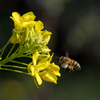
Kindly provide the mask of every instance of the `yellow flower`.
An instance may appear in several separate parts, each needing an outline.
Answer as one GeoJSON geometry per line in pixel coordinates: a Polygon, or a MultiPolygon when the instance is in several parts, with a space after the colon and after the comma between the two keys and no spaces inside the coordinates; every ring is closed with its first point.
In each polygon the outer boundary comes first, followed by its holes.
{"type": "Polygon", "coordinates": [[[34,22],[35,17],[36,17],[33,12],[29,12],[23,15],[22,18],[18,12],[14,12],[12,13],[12,16],[9,17],[12,19],[14,22],[15,23],[15,27],[17,27],[17,30],[19,28],[27,27],[30,26],[30,27],[33,27],[34,24],[36,23],[34,22]],[[16,25],[18,25],[16,26],[16,25]],[[18,27],[19,26],[19,27],[18,27]]]}
{"type": "Polygon", "coordinates": [[[47,42],[46,43],[47,45],[51,37],[51,35],[52,33],[48,31],[43,31],[42,33],[43,35],[43,39],[42,37],[43,41],[47,42]]]}
{"type": "Polygon", "coordinates": [[[47,71],[48,70],[49,70],[54,74],[58,76],[61,76],[60,72],[59,74],[60,68],[59,66],[54,64],[55,63],[51,63],[48,67],[47,71]]]}
{"type": "Polygon", "coordinates": [[[39,74],[39,72],[47,68],[49,64],[49,62],[44,60],[41,60],[38,64],[37,62],[39,53],[37,52],[39,51],[36,51],[33,56],[32,60],[34,61],[32,62],[28,65],[28,70],[31,74],[33,76],[36,78],[38,84],[41,85],[42,84],[42,80],[39,74]]]}
{"type": "Polygon", "coordinates": [[[10,17],[14,22],[15,29],[14,27],[13,32],[11,39],[10,38],[11,43],[16,43],[14,42],[19,43],[27,39],[28,39],[29,35],[28,37],[29,33],[32,33],[33,35],[34,31],[33,26],[35,25],[35,21],[34,20],[36,16],[35,16],[33,12],[29,12],[21,16],[20,15],[18,12],[13,12],[11,17],[10,15],[10,17]]]}
{"type": "Polygon", "coordinates": [[[46,46],[41,49],[41,53],[49,53],[51,50],[46,46]]]}
{"type": "MultiPolygon", "coordinates": [[[[48,43],[51,37],[51,35],[52,33],[48,31],[44,30],[46,31],[42,31],[42,30],[44,27],[43,23],[39,20],[40,21],[34,21],[35,17],[36,17],[33,12],[29,12],[21,16],[18,12],[13,12],[11,17],[10,15],[10,17],[14,22],[14,28],[12,32],[12,35],[10,39],[10,42],[14,44],[15,43],[25,42],[25,46],[26,45],[29,47],[32,43],[35,44],[32,42],[38,42],[36,43],[37,47],[39,44],[39,48],[41,45],[41,47],[45,47],[48,43]]],[[[50,49],[45,49],[43,48],[42,52],[50,52],[50,49]]]]}
{"type": "Polygon", "coordinates": [[[23,39],[23,34],[22,37],[19,33],[18,35],[15,29],[13,29],[11,39],[10,37],[10,41],[13,45],[16,41],[16,43],[20,43],[23,39]]]}
{"type": "Polygon", "coordinates": [[[44,27],[42,22],[39,20],[40,21],[36,21],[35,26],[35,34],[38,35],[36,34],[41,33],[41,31],[44,27]]]}
{"type": "Polygon", "coordinates": [[[48,71],[44,71],[39,74],[42,78],[44,80],[50,82],[55,82],[53,83],[57,84],[57,79],[56,75],[55,75],[48,71]]]}
{"type": "Polygon", "coordinates": [[[41,72],[39,74],[43,80],[50,82],[55,82],[53,83],[57,84],[57,76],[61,76],[60,72],[59,74],[60,68],[58,65],[56,65],[53,63],[50,64],[51,60],[52,60],[53,54],[52,54],[48,61],[49,63],[48,67],[41,72]]]}
{"type": "Polygon", "coordinates": [[[55,63],[53,63],[49,64],[49,65],[45,70],[38,74],[42,77],[43,80],[50,82],[55,82],[53,83],[57,84],[57,76],[61,77],[60,76],[62,75],[58,72],[60,71],[60,67],[59,66],[54,64],[55,63]]]}
{"type": "Polygon", "coordinates": [[[42,79],[46,81],[53,82],[56,84],[57,82],[57,76],[61,76],[59,72],[60,69],[59,66],[58,66],[53,63],[50,64],[51,60],[52,60],[53,54],[51,55],[49,59],[41,59],[38,63],[38,58],[39,54],[38,51],[36,51],[33,56],[32,60],[34,61],[32,62],[28,65],[28,70],[31,75],[36,78],[38,85],[41,85],[42,83],[42,79]]]}
{"type": "Polygon", "coordinates": [[[49,59],[50,58],[50,54],[39,54],[38,59],[39,61],[43,59],[49,59]]]}

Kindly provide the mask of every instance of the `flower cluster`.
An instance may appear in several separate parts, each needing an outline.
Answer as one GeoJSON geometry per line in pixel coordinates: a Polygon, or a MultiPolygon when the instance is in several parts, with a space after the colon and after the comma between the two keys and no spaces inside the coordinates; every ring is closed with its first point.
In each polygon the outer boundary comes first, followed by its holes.
{"type": "Polygon", "coordinates": [[[15,12],[13,12],[11,17],[10,17],[14,22],[14,27],[12,32],[13,32],[11,39],[10,38],[11,43],[20,43],[22,44],[24,49],[25,49],[25,53],[27,50],[27,52],[31,52],[33,55],[36,50],[37,50],[41,53],[49,53],[50,51],[50,49],[46,46],[48,43],[50,39],[52,33],[46,30],[44,31],[41,30],[44,28],[43,24],[40,20],[38,21],[34,21],[35,17],[36,17],[33,12],[29,12],[21,16],[20,15],[19,13],[15,12]]]}
{"type": "Polygon", "coordinates": [[[32,59],[32,62],[28,64],[27,68],[30,75],[34,77],[35,81],[37,81],[38,85],[41,85],[42,83],[42,79],[49,82],[54,82],[56,85],[57,81],[57,76],[61,76],[59,72],[60,70],[59,66],[54,63],[51,63],[51,62],[53,55],[54,54],[50,55],[49,52],[51,51],[47,45],[51,37],[51,35],[52,33],[46,30],[42,31],[43,27],[44,28],[43,24],[40,20],[38,21],[34,21],[36,16],[35,16],[33,12],[29,12],[21,16],[20,15],[19,13],[15,12],[13,12],[11,17],[10,17],[14,22],[14,27],[12,33],[12,35],[10,39],[10,42],[13,44],[19,43],[20,47],[20,48],[17,52],[17,56],[21,56],[26,55],[27,57],[31,55],[32,59]]]}
{"type": "Polygon", "coordinates": [[[53,82],[56,84],[57,82],[57,76],[61,76],[59,72],[60,69],[59,66],[55,65],[54,63],[50,63],[53,56],[53,54],[48,58],[42,59],[38,61],[39,56],[39,52],[37,51],[36,51],[33,56],[32,58],[32,62],[28,65],[28,70],[31,74],[34,78],[35,77],[39,85],[43,84],[42,83],[42,79],[46,81],[53,82]]]}

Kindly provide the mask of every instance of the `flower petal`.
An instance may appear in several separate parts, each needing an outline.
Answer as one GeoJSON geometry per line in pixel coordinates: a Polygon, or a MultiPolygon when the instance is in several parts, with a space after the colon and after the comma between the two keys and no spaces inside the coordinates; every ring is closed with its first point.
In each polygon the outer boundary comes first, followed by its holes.
{"type": "Polygon", "coordinates": [[[49,65],[48,61],[42,61],[40,62],[39,62],[37,66],[35,68],[36,70],[41,71],[47,68],[49,65]]]}
{"type": "Polygon", "coordinates": [[[36,45],[30,48],[30,51],[33,55],[37,50],[38,52],[38,49],[42,46],[40,45],[36,45]]]}
{"type": "Polygon", "coordinates": [[[32,66],[30,67],[31,73],[31,75],[34,76],[34,70],[35,72],[34,66],[32,66]]]}
{"type": "Polygon", "coordinates": [[[12,31],[12,35],[10,39],[10,41],[13,45],[16,41],[16,43],[20,43],[22,40],[22,38],[20,38],[20,34],[17,34],[16,30],[14,28],[12,31]]]}
{"type": "Polygon", "coordinates": [[[33,64],[36,65],[38,57],[38,53],[39,54],[37,50],[33,55],[33,59],[31,60],[33,60],[33,64]]]}
{"type": "Polygon", "coordinates": [[[39,85],[43,84],[42,83],[42,80],[38,73],[36,71],[35,73],[35,77],[39,85]]]}
{"type": "Polygon", "coordinates": [[[30,21],[28,22],[23,22],[23,27],[29,27],[27,26],[33,27],[33,26],[35,23],[35,21],[30,21]]]}
{"type": "Polygon", "coordinates": [[[28,71],[33,77],[34,75],[34,68],[32,64],[32,62],[28,64],[30,65],[26,66],[28,67],[28,71]],[[32,69],[32,67],[33,67],[33,68],[32,69]]]}
{"type": "Polygon", "coordinates": [[[41,32],[43,32],[43,35],[48,35],[52,34],[52,33],[46,30],[41,32]]]}
{"type": "Polygon", "coordinates": [[[9,17],[16,23],[20,23],[20,19],[21,17],[19,13],[17,12],[13,12],[12,15],[12,17],[9,17]]]}
{"type": "Polygon", "coordinates": [[[52,63],[49,65],[50,69],[51,69],[55,71],[59,71],[60,69],[60,67],[59,66],[54,64],[55,63],[52,63]]]}
{"type": "Polygon", "coordinates": [[[24,21],[28,21],[26,22],[31,21],[33,21],[36,17],[33,12],[29,12],[27,13],[23,15],[22,16],[22,20],[24,21]]]}
{"type": "Polygon", "coordinates": [[[49,63],[50,63],[54,54],[53,52],[49,59],[49,63]]]}
{"type": "Polygon", "coordinates": [[[39,74],[42,78],[44,80],[50,82],[55,82],[53,83],[57,84],[57,79],[56,75],[52,74],[53,73],[46,71],[42,71],[44,72],[40,72],[39,74]]]}
{"type": "Polygon", "coordinates": [[[60,76],[61,76],[60,71],[59,73],[60,67],[59,66],[54,64],[53,62],[52,65],[51,63],[48,67],[48,70],[52,71],[55,75],[60,76]]]}
{"type": "Polygon", "coordinates": [[[61,76],[60,72],[56,71],[53,72],[53,73],[58,76],[60,77],[61,76]]]}
{"type": "Polygon", "coordinates": [[[44,54],[43,54],[39,54],[38,59],[39,60],[47,59],[46,60],[50,57],[50,55],[44,54]]]}
{"type": "Polygon", "coordinates": [[[35,25],[35,31],[41,31],[44,27],[42,22],[41,21],[37,21],[35,25]]]}
{"type": "Polygon", "coordinates": [[[48,49],[43,49],[45,48],[41,49],[41,53],[45,53],[43,54],[48,53],[52,50],[48,49]]]}
{"type": "Polygon", "coordinates": [[[47,45],[51,37],[51,35],[43,35],[43,41],[47,42],[46,43],[47,45]]]}
{"type": "Polygon", "coordinates": [[[60,78],[61,75],[59,71],[56,71],[52,69],[49,67],[48,66],[47,71],[48,71],[54,74],[55,75],[59,76],[60,78]]]}
{"type": "Polygon", "coordinates": [[[46,43],[47,45],[49,41],[51,37],[51,35],[52,33],[48,31],[45,31],[43,34],[43,41],[47,42],[46,43]]]}

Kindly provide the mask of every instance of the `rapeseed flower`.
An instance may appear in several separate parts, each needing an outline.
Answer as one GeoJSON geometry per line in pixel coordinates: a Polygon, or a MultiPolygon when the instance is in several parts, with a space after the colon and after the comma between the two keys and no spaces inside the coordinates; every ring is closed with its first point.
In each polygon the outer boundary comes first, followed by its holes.
{"type": "Polygon", "coordinates": [[[13,12],[11,17],[10,18],[14,21],[15,27],[15,29],[18,29],[16,30],[21,29],[25,27],[33,27],[33,26],[35,23],[34,19],[36,18],[36,17],[33,12],[29,12],[21,16],[20,15],[18,12],[13,12]]]}
{"type": "Polygon", "coordinates": [[[61,75],[59,71],[60,71],[60,67],[54,63],[51,63],[51,62],[53,55],[53,53],[51,56],[49,52],[52,50],[46,45],[49,43],[51,36],[52,33],[46,30],[43,30],[44,26],[42,22],[40,20],[36,21],[35,20],[36,17],[33,12],[29,12],[21,16],[18,12],[13,12],[11,17],[10,17],[14,22],[14,27],[12,31],[12,35],[10,39],[10,42],[15,45],[17,43],[19,43],[19,47],[17,52],[14,54],[18,53],[18,56],[23,57],[25,55],[27,57],[32,58],[32,62],[30,62],[27,66],[28,71],[30,74],[35,80],[36,85],[41,85],[43,81],[41,80],[43,80],[57,84],[57,76],[59,76],[60,77],[61,75]]]}
{"type": "Polygon", "coordinates": [[[38,63],[38,59],[39,55],[38,51],[36,51],[33,56],[32,60],[33,60],[28,66],[28,70],[30,74],[34,77],[35,77],[35,78],[37,81],[38,85],[41,85],[42,83],[42,79],[46,81],[53,82],[56,84],[57,82],[57,76],[60,76],[59,70],[60,70],[59,66],[55,65],[54,63],[50,64],[51,60],[52,60],[53,54],[51,55],[49,59],[41,59],[38,63]]]}
{"type": "Polygon", "coordinates": [[[38,35],[36,34],[41,33],[41,31],[44,27],[43,23],[39,20],[40,21],[36,21],[35,24],[35,35],[38,35]]]}
{"type": "Polygon", "coordinates": [[[47,31],[43,31],[42,34],[43,38],[42,36],[43,42],[44,40],[47,45],[51,37],[51,35],[52,33],[46,30],[47,31]]]}
{"type": "Polygon", "coordinates": [[[13,30],[13,33],[11,39],[10,38],[11,43],[15,43],[16,40],[16,43],[19,43],[23,41],[24,39],[25,41],[28,36],[28,33],[29,33],[31,29],[32,31],[32,28],[35,24],[36,22],[34,20],[36,16],[35,16],[33,12],[29,12],[21,16],[20,15],[18,12],[13,12],[11,17],[10,15],[10,17],[14,22],[14,26],[15,26],[13,30]],[[28,29],[28,32],[27,31],[28,29]]]}

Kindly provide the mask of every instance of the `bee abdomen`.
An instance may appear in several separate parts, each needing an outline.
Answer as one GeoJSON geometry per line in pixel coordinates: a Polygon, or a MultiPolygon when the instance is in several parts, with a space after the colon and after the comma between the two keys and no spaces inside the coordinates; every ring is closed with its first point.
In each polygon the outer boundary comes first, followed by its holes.
{"type": "Polygon", "coordinates": [[[77,63],[77,61],[73,60],[70,61],[71,66],[75,66],[77,63]]]}
{"type": "Polygon", "coordinates": [[[81,67],[79,63],[77,62],[75,66],[76,70],[81,70],[81,67]]]}
{"type": "Polygon", "coordinates": [[[74,60],[71,60],[70,62],[71,66],[72,66],[77,70],[81,70],[81,68],[78,62],[74,60]]]}

